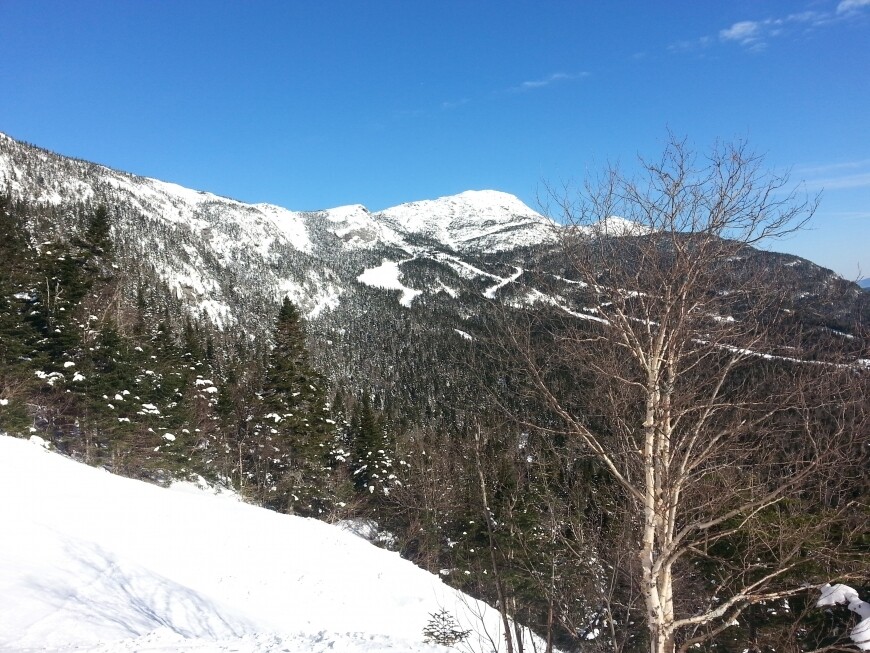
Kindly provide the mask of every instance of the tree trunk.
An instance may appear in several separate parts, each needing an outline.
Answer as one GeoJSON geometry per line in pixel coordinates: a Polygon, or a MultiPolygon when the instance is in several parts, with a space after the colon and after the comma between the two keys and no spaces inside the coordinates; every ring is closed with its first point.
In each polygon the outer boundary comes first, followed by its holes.
{"type": "Polygon", "coordinates": [[[496,556],[492,519],[489,507],[486,481],[483,469],[480,451],[480,427],[475,436],[475,459],[480,485],[481,496],[484,513],[484,519],[487,530],[490,556],[499,604],[499,611],[502,617],[507,653],[514,653],[512,632],[507,610],[507,600],[496,556]]]}

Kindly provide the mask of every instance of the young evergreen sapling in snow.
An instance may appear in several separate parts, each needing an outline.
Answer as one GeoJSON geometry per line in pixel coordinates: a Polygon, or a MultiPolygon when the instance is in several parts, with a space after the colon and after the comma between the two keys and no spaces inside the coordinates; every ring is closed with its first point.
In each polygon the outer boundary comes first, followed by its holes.
{"type": "Polygon", "coordinates": [[[423,630],[424,637],[426,642],[434,643],[446,646],[452,646],[461,642],[468,638],[472,631],[461,629],[452,615],[443,608],[437,612],[430,615],[430,618],[423,630]]]}

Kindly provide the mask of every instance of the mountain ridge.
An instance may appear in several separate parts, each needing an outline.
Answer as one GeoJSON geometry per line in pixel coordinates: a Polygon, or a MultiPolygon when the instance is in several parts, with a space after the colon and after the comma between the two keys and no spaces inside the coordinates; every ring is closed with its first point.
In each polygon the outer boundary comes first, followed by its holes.
{"type": "MultiPolygon", "coordinates": [[[[205,316],[220,329],[236,324],[255,331],[263,329],[261,306],[289,296],[311,319],[337,307],[341,297],[351,294],[359,276],[387,259],[396,262],[436,256],[508,252],[524,246],[555,242],[556,226],[512,196],[495,191],[476,191],[423,202],[428,209],[440,208],[441,214],[427,213],[424,220],[413,214],[422,203],[410,203],[375,213],[358,204],[310,212],[294,211],[268,203],[251,204],[167,182],[118,171],[101,165],[62,156],[6,137],[0,141],[0,184],[15,197],[59,207],[83,202],[104,203],[114,209],[116,236],[129,257],[150,264],[154,274],[190,306],[193,317],[205,316]]],[[[54,227],[60,236],[69,229],[63,216],[54,227]]]]}
{"type": "MultiPolygon", "coordinates": [[[[11,144],[94,169],[100,169],[117,191],[132,190],[129,185],[132,181],[140,187],[136,190],[165,195],[170,203],[183,202],[193,208],[205,203],[220,202],[275,215],[283,220],[296,218],[302,220],[311,215],[324,215],[331,221],[341,223],[352,217],[358,221],[365,215],[375,220],[383,220],[389,227],[409,235],[428,235],[447,229],[469,228],[469,217],[484,220],[489,226],[517,215],[536,227],[550,227],[556,225],[527,206],[515,196],[502,191],[490,190],[469,190],[453,195],[407,202],[373,212],[360,203],[308,211],[299,211],[268,202],[246,202],[204,190],[192,189],[173,182],[122,171],[100,164],[58,154],[17,140],[0,131],[7,147],[11,144]],[[455,220],[461,217],[461,225],[451,227],[450,222],[455,220]],[[427,219],[421,221],[420,211],[427,219]]],[[[0,160],[0,183],[7,184],[14,193],[23,192],[21,178],[26,176],[25,172],[18,168],[7,152],[0,160]]],[[[56,203],[73,199],[88,199],[94,196],[94,189],[85,184],[78,187],[74,184],[64,189],[69,194],[63,197],[56,193],[46,192],[31,197],[34,201],[56,203]]],[[[516,246],[509,240],[493,243],[491,252],[516,246]]],[[[294,242],[304,249],[306,245],[303,240],[294,242]]],[[[28,184],[29,189],[39,188],[39,184],[28,184]]]]}
{"type": "MultiPolygon", "coordinates": [[[[460,305],[476,295],[476,302],[496,300],[496,295],[518,295],[512,301],[524,303],[541,301],[563,307],[558,288],[543,294],[526,273],[544,260],[557,260],[547,252],[557,246],[563,226],[529,208],[515,196],[496,190],[472,190],[431,200],[420,200],[373,212],[359,203],[313,211],[296,211],[268,203],[253,204],[57,154],[2,134],[0,141],[0,184],[14,197],[59,207],[85,203],[105,203],[115,211],[114,232],[126,260],[145,267],[189,307],[191,317],[207,319],[219,329],[236,326],[251,334],[266,332],[270,310],[285,296],[298,303],[309,320],[319,319],[348,301],[359,309],[366,286],[394,296],[404,309],[442,294],[460,305]]],[[[582,230],[595,235],[641,237],[647,232],[641,226],[614,215],[582,230]]],[[[838,280],[834,274],[806,261],[791,272],[820,279],[838,280]]],[[[48,226],[62,240],[71,229],[70,217],[62,211],[56,222],[48,226]]],[[[787,255],[777,255],[786,268],[803,260],[787,255]]],[[[558,266],[550,271],[551,281],[559,276],[558,266]]]]}

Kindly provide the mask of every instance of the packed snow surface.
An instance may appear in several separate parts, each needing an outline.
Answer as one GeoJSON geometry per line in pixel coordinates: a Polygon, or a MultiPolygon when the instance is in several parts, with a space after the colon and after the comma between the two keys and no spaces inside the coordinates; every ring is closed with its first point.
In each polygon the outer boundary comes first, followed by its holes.
{"type": "Polygon", "coordinates": [[[0,539],[0,651],[137,651],[166,652],[381,651],[430,652],[446,650],[423,642],[422,631],[431,614],[445,607],[464,628],[473,629],[468,651],[491,651],[485,629],[500,644],[498,613],[446,586],[435,576],[353,534],[319,521],[282,515],[242,503],[232,495],[215,495],[187,484],[167,489],[120,477],[75,462],[46,450],[40,442],[0,436],[0,520],[5,534],[0,539]]]}
{"type": "Polygon", "coordinates": [[[494,299],[498,290],[510,283],[515,282],[523,273],[523,269],[519,267],[515,267],[515,271],[514,274],[507,278],[502,279],[496,284],[486,290],[483,294],[487,299],[494,299]]]}
{"type": "Polygon", "coordinates": [[[388,259],[383,259],[382,264],[375,268],[370,268],[363,271],[357,278],[358,281],[368,286],[392,290],[400,290],[402,295],[399,301],[402,306],[410,307],[413,301],[422,291],[407,287],[400,280],[400,264],[408,261],[395,262],[388,259]]]}

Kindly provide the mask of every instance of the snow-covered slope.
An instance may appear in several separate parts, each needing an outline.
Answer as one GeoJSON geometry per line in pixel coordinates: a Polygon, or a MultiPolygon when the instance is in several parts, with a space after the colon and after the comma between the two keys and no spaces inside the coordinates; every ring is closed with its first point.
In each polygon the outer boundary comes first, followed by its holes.
{"type": "Polygon", "coordinates": [[[43,449],[40,443],[0,436],[0,600],[0,651],[143,651],[442,651],[446,649],[423,643],[422,631],[432,613],[444,608],[474,634],[467,642],[469,651],[491,651],[490,635],[498,646],[500,621],[496,611],[447,587],[436,577],[346,531],[318,521],[287,516],[246,505],[230,495],[217,496],[185,486],[167,490],[82,465],[43,449]]]}
{"type": "Polygon", "coordinates": [[[328,221],[327,231],[341,239],[343,247],[347,249],[371,248],[380,244],[392,245],[400,247],[406,244],[403,235],[379,221],[363,205],[351,205],[326,210],[319,213],[328,221]]]}
{"type": "MultiPolygon", "coordinates": [[[[435,251],[470,257],[555,241],[556,226],[513,196],[498,191],[470,191],[451,197],[411,203],[373,213],[358,204],[311,212],[298,212],[267,204],[247,204],[209,193],[191,190],[178,185],[113,170],[100,165],[56,155],[0,134],[0,187],[28,201],[57,206],[86,201],[105,203],[112,208],[114,240],[123,244],[125,257],[153,264],[154,273],[186,304],[194,316],[206,316],[221,328],[252,327],[244,322],[263,312],[261,307],[289,296],[312,319],[341,305],[364,271],[383,258],[426,256],[435,251]]],[[[61,237],[70,230],[60,222],[56,227],[61,237]]]]}
{"type": "Polygon", "coordinates": [[[0,132],[0,182],[15,194],[37,202],[56,204],[81,200],[129,199],[131,204],[142,213],[169,223],[184,223],[209,239],[219,255],[229,255],[231,247],[243,245],[256,249],[265,257],[272,253],[275,242],[280,241],[299,251],[311,253],[313,247],[308,222],[315,218],[325,218],[327,231],[338,237],[344,246],[351,248],[377,244],[407,246],[408,237],[425,236],[447,247],[490,252],[513,249],[520,246],[552,241],[555,237],[554,223],[535,212],[513,195],[491,190],[464,192],[454,196],[408,203],[372,214],[363,205],[352,205],[308,213],[298,212],[267,204],[247,204],[206,192],[193,190],[171,183],[121,172],[95,164],[64,157],[20,143],[0,132]],[[221,219],[243,226],[244,231],[232,233],[229,238],[219,238],[212,230],[221,219]]]}
{"type": "Polygon", "coordinates": [[[518,247],[553,242],[556,237],[555,224],[532,210],[513,195],[491,190],[467,191],[457,195],[409,203],[382,211],[377,215],[382,221],[405,233],[425,236],[460,251],[467,250],[490,252],[514,249],[518,247]]]}
{"type": "MultiPolygon", "coordinates": [[[[462,319],[481,313],[482,304],[535,290],[550,296],[559,290],[522,287],[535,284],[538,272],[561,275],[559,257],[550,255],[563,227],[540,215],[512,195],[492,190],[467,191],[454,196],[405,204],[374,213],[358,204],[310,212],[297,212],[266,204],[249,204],[53,154],[0,134],[0,189],[9,189],[16,197],[58,208],[34,231],[34,238],[63,241],[82,228],[76,202],[106,203],[111,209],[113,239],[130,297],[136,292],[133,283],[155,284],[165,296],[173,294],[193,318],[207,318],[220,329],[252,338],[271,332],[271,314],[285,295],[324,333],[344,333],[348,319],[363,314],[384,295],[403,310],[432,304],[462,319]]],[[[630,236],[645,233],[641,225],[613,215],[595,225],[576,228],[587,235],[630,236]]]]}
{"type": "Polygon", "coordinates": [[[407,203],[371,214],[363,205],[353,205],[320,212],[334,225],[329,230],[342,239],[347,247],[364,247],[376,244],[388,244],[408,248],[410,238],[424,237],[450,249],[488,253],[515,249],[519,247],[553,242],[557,235],[556,224],[534,211],[513,195],[493,190],[466,191],[457,195],[407,203]]]}

